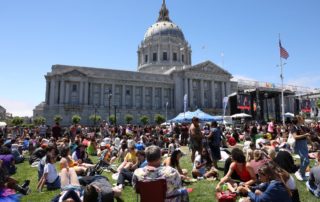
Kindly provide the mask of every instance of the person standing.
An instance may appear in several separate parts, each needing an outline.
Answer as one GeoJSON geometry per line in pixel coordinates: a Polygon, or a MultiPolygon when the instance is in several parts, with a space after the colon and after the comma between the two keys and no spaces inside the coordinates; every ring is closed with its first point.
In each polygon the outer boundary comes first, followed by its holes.
{"type": "Polygon", "coordinates": [[[309,160],[308,153],[307,138],[311,135],[306,131],[304,131],[302,127],[301,127],[304,121],[302,117],[298,116],[294,117],[292,121],[293,125],[292,124],[291,132],[295,140],[295,144],[294,149],[295,153],[299,155],[300,159],[300,166],[299,170],[295,173],[296,178],[300,181],[305,181],[308,179],[305,175],[306,169],[310,162],[309,160]]]}
{"type": "Polygon", "coordinates": [[[221,143],[222,133],[219,127],[218,126],[217,122],[213,121],[211,124],[211,126],[209,134],[207,137],[208,138],[209,146],[211,151],[211,155],[213,164],[213,166],[216,170],[218,167],[217,163],[221,158],[220,147],[221,143]]]}
{"type": "Polygon", "coordinates": [[[52,127],[52,135],[57,141],[60,137],[61,139],[61,128],[58,122],[56,122],[55,126],[52,127]]]}
{"type": "Polygon", "coordinates": [[[196,150],[200,154],[202,150],[202,137],[201,129],[199,124],[199,120],[197,117],[193,117],[192,119],[192,123],[189,129],[190,140],[189,145],[190,148],[192,152],[191,157],[191,161],[194,162],[196,150]]]}

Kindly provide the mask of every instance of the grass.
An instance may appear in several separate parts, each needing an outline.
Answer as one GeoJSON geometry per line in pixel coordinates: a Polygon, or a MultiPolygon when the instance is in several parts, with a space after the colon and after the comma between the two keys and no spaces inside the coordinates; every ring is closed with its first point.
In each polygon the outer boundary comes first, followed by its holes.
{"type": "MultiPolygon", "coordinates": [[[[36,192],[37,180],[37,168],[31,168],[28,162],[26,160],[24,163],[16,165],[18,166],[17,173],[12,176],[21,183],[26,179],[31,179],[30,187],[32,191],[31,194],[22,197],[22,202],[50,202],[53,197],[59,194],[59,190],[53,191],[47,191],[44,187],[43,193],[36,192]]],[[[193,188],[193,192],[189,194],[190,198],[190,201],[194,202],[217,201],[215,198],[215,187],[218,182],[216,181],[210,181],[202,180],[187,186],[193,188]]],[[[300,196],[301,202],[316,202],[320,200],[316,198],[311,194],[306,189],[305,183],[303,182],[296,181],[300,196]]],[[[132,187],[127,186],[124,190],[121,198],[126,202],[136,202],[136,195],[132,187]]],[[[187,168],[190,174],[192,168],[192,164],[190,162],[190,154],[186,147],[182,149],[187,155],[181,159],[181,164],[183,168],[187,168]]],[[[103,172],[103,175],[107,176],[111,183],[112,184],[116,182],[111,178],[110,173],[103,172]]],[[[219,167],[223,167],[223,163],[219,163],[219,167]]],[[[222,172],[220,172],[220,176],[224,176],[222,172]]],[[[91,159],[96,160],[96,157],[91,159]]],[[[314,163],[309,164],[314,166],[314,163]]]]}

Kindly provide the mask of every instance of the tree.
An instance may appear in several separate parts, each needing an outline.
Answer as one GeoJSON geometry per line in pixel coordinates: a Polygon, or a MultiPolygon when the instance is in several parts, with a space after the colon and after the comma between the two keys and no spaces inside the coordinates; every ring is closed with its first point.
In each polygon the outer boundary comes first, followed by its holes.
{"type": "Polygon", "coordinates": [[[56,123],[60,123],[63,119],[61,115],[57,115],[55,116],[54,117],[54,122],[56,123]]]}
{"type": "Polygon", "coordinates": [[[116,119],[115,115],[110,115],[109,118],[110,125],[111,123],[112,125],[115,124],[116,119]]]}
{"type": "Polygon", "coordinates": [[[78,115],[73,115],[72,118],[72,123],[74,124],[76,124],[80,123],[81,119],[82,118],[78,115]]]}
{"type": "Polygon", "coordinates": [[[95,127],[96,123],[97,123],[101,121],[101,116],[94,114],[92,114],[89,118],[93,123],[95,127]]]}
{"type": "Polygon", "coordinates": [[[145,115],[142,115],[140,118],[140,122],[144,125],[146,125],[149,121],[149,117],[145,115]]]}
{"type": "Polygon", "coordinates": [[[165,122],[165,117],[163,115],[159,114],[155,114],[154,119],[154,120],[157,124],[161,124],[161,123],[165,122]]]}
{"type": "Polygon", "coordinates": [[[44,124],[45,124],[46,120],[45,118],[41,116],[38,116],[34,118],[33,123],[37,126],[44,124]]]}
{"type": "Polygon", "coordinates": [[[133,119],[133,116],[130,114],[126,114],[125,116],[125,120],[127,124],[130,124],[133,119]]]}
{"type": "Polygon", "coordinates": [[[20,117],[14,117],[12,120],[12,124],[15,126],[20,126],[24,121],[24,119],[20,117]]]}

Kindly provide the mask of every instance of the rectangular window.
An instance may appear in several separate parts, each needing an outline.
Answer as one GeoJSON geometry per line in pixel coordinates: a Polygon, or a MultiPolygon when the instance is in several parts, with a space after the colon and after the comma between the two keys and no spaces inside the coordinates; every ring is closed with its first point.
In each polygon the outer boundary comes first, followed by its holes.
{"type": "Polygon", "coordinates": [[[72,92],[76,92],[77,90],[77,86],[78,85],[74,84],[72,86],[72,92]]]}
{"type": "Polygon", "coordinates": [[[157,61],[157,53],[153,53],[153,60],[154,62],[157,61]]]}
{"type": "Polygon", "coordinates": [[[173,53],[173,61],[177,61],[177,53],[173,53]]]}
{"type": "Polygon", "coordinates": [[[145,61],[143,62],[147,63],[148,61],[148,55],[145,55],[145,61]]]}
{"type": "Polygon", "coordinates": [[[168,60],[167,56],[167,52],[163,52],[163,60],[166,61],[168,60]]]}
{"type": "Polygon", "coordinates": [[[181,57],[182,62],[184,62],[184,55],[182,55],[182,59],[181,57]]]}

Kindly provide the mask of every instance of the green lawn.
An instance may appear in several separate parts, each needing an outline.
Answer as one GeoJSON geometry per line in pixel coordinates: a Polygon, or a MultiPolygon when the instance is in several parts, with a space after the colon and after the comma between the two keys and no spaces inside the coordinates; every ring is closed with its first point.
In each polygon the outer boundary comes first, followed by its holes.
{"type": "MultiPolygon", "coordinates": [[[[18,164],[17,167],[18,167],[17,172],[13,177],[22,183],[26,178],[31,180],[30,188],[31,186],[32,191],[30,195],[25,196],[21,197],[23,202],[49,202],[53,197],[59,193],[59,191],[48,191],[44,189],[44,193],[39,193],[36,191],[37,181],[37,168],[31,168],[27,161],[22,164],[18,164]]],[[[215,196],[215,192],[214,190],[217,183],[216,181],[210,181],[202,180],[187,186],[193,188],[193,191],[190,195],[190,201],[195,202],[212,201],[216,201],[215,196]]],[[[299,190],[300,198],[302,202],[316,202],[320,200],[311,195],[306,189],[305,184],[297,181],[297,185],[299,190]]],[[[123,194],[121,198],[126,202],[136,202],[136,195],[132,188],[127,186],[124,190],[123,194]]],[[[186,148],[183,148],[183,150],[187,155],[181,159],[182,167],[187,168],[190,173],[192,166],[190,160],[190,154],[186,148]]],[[[104,172],[103,175],[107,176],[110,179],[111,183],[115,183],[112,179],[109,173],[104,172]]],[[[223,167],[222,163],[218,166],[223,167]]],[[[220,176],[223,175],[221,171],[220,176]]]]}

